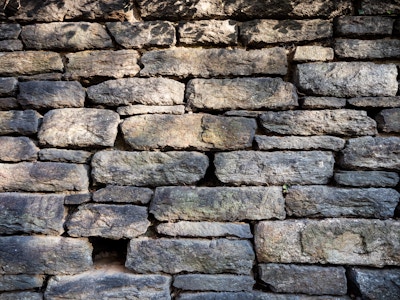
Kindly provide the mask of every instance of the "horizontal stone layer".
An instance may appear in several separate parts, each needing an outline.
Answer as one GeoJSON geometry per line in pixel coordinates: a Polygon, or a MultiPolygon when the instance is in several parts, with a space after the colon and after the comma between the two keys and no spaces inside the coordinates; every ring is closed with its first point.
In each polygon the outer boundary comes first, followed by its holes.
{"type": "Polygon", "coordinates": [[[343,149],[345,145],[345,140],[337,137],[329,136],[312,136],[308,137],[296,136],[263,136],[259,135],[254,137],[257,144],[259,150],[328,150],[337,151],[343,149]]]}
{"type": "Polygon", "coordinates": [[[362,97],[358,98],[352,98],[347,100],[348,104],[352,106],[358,107],[369,108],[380,107],[389,108],[396,107],[400,107],[400,97],[362,97]]]}
{"type": "Polygon", "coordinates": [[[43,293],[33,292],[25,291],[27,292],[11,292],[1,293],[0,296],[0,300],[12,300],[16,299],[23,300],[42,300],[43,298],[43,293]]]}
{"type": "Polygon", "coordinates": [[[305,62],[306,61],[330,61],[334,59],[334,51],[333,49],[329,47],[315,46],[297,46],[295,52],[293,59],[295,61],[305,62]]]}
{"type": "Polygon", "coordinates": [[[334,174],[334,178],[336,182],[340,185],[348,186],[361,187],[395,187],[399,182],[399,176],[396,172],[374,171],[339,171],[334,174]]]}
{"type": "Polygon", "coordinates": [[[44,275],[27,275],[22,274],[18,275],[0,275],[0,291],[27,290],[37,288],[41,288],[43,284],[45,277],[44,275]]]}
{"type": "Polygon", "coordinates": [[[11,51],[19,51],[23,50],[23,45],[21,41],[19,40],[0,40],[0,51],[6,51],[4,52],[11,51]]]}
{"type": "Polygon", "coordinates": [[[335,39],[335,52],[338,57],[346,58],[363,59],[398,58],[400,57],[400,39],[391,39],[369,40],[347,39],[335,39]]]}
{"type": "Polygon", "coordinates": [[[117,108],[117,112],[122,116],[142,115],[145,114],[166,114],[183,115],[185,112],[185,106],[183,105],[174,105],[170,106],[166,105],[160,105],[154,106],[137,104],[137,105],[122,106],[117,108]]]}
{"type": "Polygon", "coordinates": [[[87,163],[89,162],[92,155],[92,153],[88,151],[78,150],[57,149],[53,148],[48,148],[40,150],[39,155],[39,159],[42,161],[65,162],[76,163],[87,163]]]}
{"type": "Polygon", "coordinates": [[[148,188],[128,187],[113,185],[109,185],[104,188],[100,189],[93,193],[93,202],[105,202],[122,203],[141,204],[145,204],[149,203],[153,195],[153,191],[148,188]]]}
{"type": "Polygon", "coordinates": [[[30,135],[36,133],[38,129],[39,125],[39,120],[41,117],[41,115],[35,111],[31,110],[19,111],[21,110],[13,110],[9,111],[0,111],[0,135],[11,134],[19,134],[30,135]]]}
{"type": "Polygon", "coordinates": [[[6,98],[0,98],[0,110],[15,110],[20,108],[19,106],[16,98],[8,97],[6,98]]]}
{"type": "Polygon", "coordinates": [[[18,81],[16,78],[10,77],[3,77],[1,78],[0,79],[0,96],[4,97],[5,96],[14,96],[16,93],[18,85],[18,81]]]}
{"type": "Polygon", "coordinates": [[[211,299],[216,300],[349,300],[352,298],[345,296],[313,296],[301,294],[280,294],[265,292],[255,291],[250,292],[209,292],[185,293],[181,293],[177,296],[177,300],[207,300],[211,299]]]}
{"type": "Polygon", "coordinates": [[[328,97],[315,97],[309,96],[311,97],[305,97],[301,106],[304,109],[335,109],[344,108],[346,105],[346,99],[344,98],[328,97]]]}
{"type": "Polygon", "coordinates": [[[73,194],[65,195],[64,202],[65,205],[79,205],[88,202],[92,200],[92,196],[91,193],[76,193],[78,194],[73,194]]]}
{"type": "Polygon", "coordinates": [[[337,20],[335,27],[336,31],[336,35],[343,36],[354,36],[377,35],[392,35],[394,19],[389,17],[375,16],[340,16],[337,20]]]}
{"type": "Polygon", "coordinates": [[[21,31],[21,27],[20,25],[15,23],[13,24],[2,23],[1,25],[0,23],[0,40],[7,40],[18,39],[18,37],[21,31]]]}
{"type": "Polygon", "coordinates": [[[204,20],[198,21],[186,22],[180,25],[178,29],[179,35],[179,40],[180,44],[185,45],[236,45],[238,40],[238,27],[236,21],[230,20],[204,20]]]}
{"type": "Polygon", "coordinates": [[[399,5],[397,1],[385,0],[376,1],[372,0],[362,0],[360,4],[361,4],[361,8],[364,13],[368,15],[374,14],[381,15],[389,15],[394,14],[396,15],[400,13],[400,9],[399,5]]]}
{"type": "Polygon", "coordinates": [[[0,161],[7,162],[12,162],[29,161],[36,160],[38,155],[39,149],[32,140],[27,137],[20,137],[0,136],[0,161]]]}

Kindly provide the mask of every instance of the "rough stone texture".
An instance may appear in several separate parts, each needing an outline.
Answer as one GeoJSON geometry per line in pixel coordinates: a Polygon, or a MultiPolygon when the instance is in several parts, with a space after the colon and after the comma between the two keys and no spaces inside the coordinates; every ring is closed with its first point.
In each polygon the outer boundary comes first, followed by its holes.
{"type": "Polygon", "coordinates": [[[29,292],[14,292],[4,293],[0,294],[0,300],[16,300],[14,299],[23,300],[41,300],[43,299],[43,295],[40,293],[35,292],[31,292],[27,291],[29,292]]]}
{"type": "Polygon", "coordinates": [[[209,115],[195,114],[179,115],[150,115],[136,116],[125,119],[121,126],[122,133],[127,144],[136,150],[145,150],[161,148],[206,150],[211,149],[233,150],[251,147],[256,127],[257,127],[255,120],[246,118],[234,117],[225,117],[209,115]]]}
{"type": "Polygon", "coordinates": [[[39,148],[38,149],[32,140],[26,137],[12,137],[0,136],[0,161],[7,162],[31,161],[37,159],[39,148]]]}
{"type": "Polygon", "coordinates": [[[14,52],[0,52],[0,76],[32,75],[34,74],[50,72],[62,72],[64,67],[61,57],[58,53],[53,52],[39,51],[41,52],[33,51],[18,51],[14,52]]]}
{"type": "Polygon", "coordinates": [[[333,62],[331,63],[311,63],[301,64],[297,66],[296,79],[298,88],[308,93],[316,95],[342,97],[379,96],[395,96],[398,89],[397,70],[394,64],[376,64],[369,62],[333,62]]]}
{"type": "Polygon", "coordinates": [[[65,205],[77,205],[82,204],[88,202],[92,200],[92,196],[91,193],[84,193],[82,194],[75,194],[65,195],[64,202],[65,205]]]}
{"type": "Polygon", "coordinates": [[[0,110],[14,110],[19,108],[19,106],[16,98],[13,98],[10,97],[6,98],[0,98],[0,110]]]}
{"type": "Polygon", "coordinates": [[[306,151],[292,152],[267,152],[245,151],[235,151],[237,152],[216,153],[214,163],[218,179],[225,183],[237,185],[245,184],[256,185],[306,184],[326,184],[333,173],[334,158],[330,152],[314,151],[304,152],[306,151]]]}
{"type": "Polygon", "coordinates": [[[81,237],[98,236],[111,239],[133,238],[145,233],[150,223],[148,219],[147,207],[131,205],[90,204],[87,204],[79,206],[78,211],[73,214],[67,224],[69,235],[73,237],[81,237]]]}
{"type": "Polygon", "coordinates": [[[181,221],[174,223],[162,223],[157,226],[157,232],[161,234],[176,237],[176,236],[189,237],[235,237],[239,238],[248,239],[252,238],[253,236],[250,229],[250,225],[245,223],[229,223],[207,222],[195,222],[181,221]]]}
{"type": "Polygon", "coordinates": [[[384,107],[382,108],[400,107],[400,97],[363,97],[359,98],[352,98],[347,100],[348,104],[352,106],[365,108],[384,107]]]}
{"type": "Polygon", "coordinates": [[[285,75],[287,72],[287,62],[286,51],[282,48],[277,47],[260,50],[228,49],[209,49],[187,48],[179,48],[146,52],[142,57],[141,61],[144,66],[139,75],[146,76],[167,75],[181,77],[209,77],[221,75],[228,76],[228,75],[239,76],[266,74],[274,74],[285,75]],[[253,63],[257,60],[257,64],[253,63]]]}
{"type": "Polygon", "coordinates": [[[341,185],[347,186],[364,187],[395,187],[399,182],[399,176],[396,172],[374,171],[340,171],[335,173],[334,178],[336,182],[341,185]]]}
{"type": "Polygon", "coordinates": [[[350,169],[362,168],[375,170],[384,169],[400,170],[400,137],[372,137],[362,137],[348,140],[346,147],[342,152],[343,156],[341,160],[341,165],[350,169]]]}
{"type": "Polygon", "coordinates": [[[0,193],[0,234],[17,234],[21,232],[28,233],[39,233],[53,235],[59,235],[63,233],[63,225],[65,212],[63,207],[64,201],[63,195],[50,195],[30,194],[8,193],[0,193]]]}
{"type": "Polygon", "coordinates": [[[104,82],[100,84],[89,87],[87,91],[89,99],[94,103],[111,106],[126,105],[137,103],[148,105],[168,105],[183,104],[185,85],[175,80],[164,78],[123,78],[125,79],[112,80],[104,82]]]}
{"type": "Polygon", "coordinates": [[[279,78],[236,78],[234,79],[194,79],[189,81],[186,90],[186,99],[188,99],[188,106],[194,109],[221,110],[236,109],[247,109],[251,110],[264,108],[275,109],[286,109],[298,106],[298,100],[295,86],[293,84],[286,82],[279,78]]]}
{"type": "Polygon", "coordinates": [[[259,267],[260,277],[263,282],[267,283],[270,288],[275,292],[290,293],[297,293],[313,295],[345,295],[347,291],[347,282],[345,272],[347,271],[342,267],[332,267],[310,266],[294,265],[276,264],[270,263],[272,264],[261,264],[259,267]]]}
{"type": "Polygon", "coordinates": [[[39,159],[42,161],[68,162],[75,163],[88,163],[92,154],[91,152],[79,150],[71,150],[57,149],[53,149],[47,148],[49,149],[44,149],[40,150],[39,155],[39,159]]]}
{"type": "Polygon", "coordinates": [[[346,100],[345,98],[325,97],[305,97],[303,100],[302,108],[305,109],[335,109],[344,108],[346,105],[346,100]]]}
{"type": "Polygon", "coordinates": [[[399,133],[400,131],[400,108],[396,108],[392,109],[385,109],[380,112],[376,117],[377,122],[378,124],[378,128],[384,132],[394,132],[399,133]]]}
{"type": "Polygon", "coordinates": [[[370,40],[346,39],[335,39],[335,54],[339,57],[345,58],[366,59],[391,58],[400,58],[400,40],[396,39],[388,40],[390,39],[370,40]]]}
{"type": "Polygon", "coordinates": [[[153,22],[137,22],[133,23],[129,22],[119,22],[107,23],[107,28],[115,39],[118,44],[125,48],[135,48],[158,47],[163,47],[172,46],[176,43],[175,34],[175,29],[172,23],[159,21],[155,21],[153,22]]]}
{"type": "Polygon", "coordinates": [[[380,270],[354,267],[350,269],[349,276],[349,280],[361,291],[361,296],[365,299],[378,300],[388,300],[397,299],[400,295],[400,269],[386,269],[380,270]]]}
{"type": "Polygon", "coordinates": [[[345,136],[374,135],[377,133],[376,122],[368,116],[365,111],[349,110],[343,109],[341,110],[300,111],[268,112],[260,116],[261,124],[266,133],[282,134],[289,135],[319,135],[323,134],[345,136]]]}
{"type": "Polygon", "coordinates": [[[37,112],[32,110],[18,111],[0,111],[0,135],[11,134],[21,134],[30,135],[36,133],[38,129],[39,123],[39,118],[41,117],[37,112]]]}
{"type": "Polygon", "coordinates": [[[60,237],[36,236],[12,236],[4,237],[0,237],[0,264],[1,265],[0,274],[16,274],[20,273],[29,274],[69,274],[86,271],[92,266],[92,245],[85,239],[80,239],[60,237]]]}
{"type": "Polygon", "coordinates": [[[170,274],[174,274],[182,272],[196,272],[212,274],[224,273],[243,274],[250,274],[254,258],[254,253],[250,242],[245,240],[239,240],[217,239],[213,240],[197,239],[170,239],[162,238],[156,239],[140,238],[131,240],[128,249],[127,259],[125,265],[127,268],[139,273],[144,273],[165,272],[170,274]]]}
{"type": "Polygon", "coordinates": [[[66,69],[65,77],[69,80],[76,80],[81,78],[104,77],[121,78],[125,76],[134,76],[141,70],[137,63],[139,58],[138,52],[134,50],[121,50],[115,51],[99,50],[97,51],[87,51],[72,53],[66,55],[68,61],[66,69]]]}
{"type": "Polygon", "coordinates": [[[395,14],[395,15],[400,13],[400,2],[397,0],[382,0],[378,1],[372,0],[362,0],[361,3],[361,8],[363,12],[364,13],[368,15],[373,14],[379,14],[386,15],[384,14],[390,15],[395,14]]]}
{"type": "Polygon", "coordinates": [[[260,46],[272,43],[277,43],[299,41],[307,41],[332,37],[333,31],[332,23],[326,20],[317,19],[313,20],[254,20],[240,24],[240,37],[245,45],[255,45],[260,46]]]}
{"type": "Polygon", "coordinates": [[[86,108],[67,108],[52,110],[45,114],[42,125],[38,134],[38,137],[41,144],[59,147],[79,147],[102,146],[113,146],[118,132],[118,125],[120,120],[118,114],[110,110],[86,108]]]}
{"type": "Polygon", "coordinates": [[[387,265],[400,265],[399,253],[400,222],[391,220],[343,219],[305,220],[263,221],[256,225],[255,236],[255,244],[258,262],[299,263],[345,264],[352,265],[366,265],[380,267],[387,265]]]}
{"type": "Polygon", "coordinates": [[[217,275],[195,274],[189,274],[185,275],[178,275],[174,278],[173,287],[183,290],[198,291],[220,291],[224,292],[229,291],[247,291],[252,290],[252,288],[255,283],[253,277],[249,276],[225,275],[217,275]]]}
{"type": "Polygon", "coordinates": [[[238,38],[238,28],[236,22],[231,20],[201,20],[203,21],[188,22],[184,23],[179,26],[179,42],[184,45],[236,45],[238,38]]]}
{"type": "Polygon", "coordinates": [[[117,111],[120,115],[121,116],[128,116],[146,114],[168,114],[181,115],[185,113],[185,107],[184,105],[162,106],[157,106],[143,105],[137,104],[139,105],[132,105],[119,107],[118,106],[117,111]]]}
{"type": "Polygon", "coordinates": [[[23,45],[21,41],[19,40],[1,40],[0,43],[0,51],[19,51],[23,50],[23,45]]]}
{"type": "Polygon", "coordinates": [[[377,35],[391,35],[393,29],[394,19],[388,17],[374,16],[342,16],[337,19],[335,27],[335,31],[336,35],[343,36],[354,36],[377,35]]]}
{"type": "Polygon", "coordinates": [[[282,294],[268,293],[256,291],[251,292],[211,292],[189,293],[182,293],[177,296],[176,300],[229,300],[351,300],[351,298],[346,296],[313,296],[297,294],[298,295],[290,294],[282,294]]]}
{"type": "Polygon", "coordinates": [[[153,191],[148,188],[129,187],[117,186],[113,186],[111,185],[104,188],[97,190],[93,195],[93,202],[105,202],[122,203],[141,204],[145,204],[149,203],[153,195],[153,191]]]}
{"type": "Polygon", "coordinates": [[[293,60],[296,61],[330,61],[334,59],[334,51],[333,49],[329,47],[315,46],[297,46],[296,49],[293,60]]]}
{"type": "Polygon", "coordinates": [[[9,40],[18,39],[19,36],[21,31],[21,26],[18,24],[9,24],[4,23],[0,24],[0,40],[9,40]]]}
{"type": "Polygon", "coordinates": [[[18,85],[18,81],[16,78],[8,77],[3,77],[5,78],[0,78],[0,96],[4,97],[5,96],[14,96],[16,93],[18,85]]]}
{"type": "Polygon", "coordinates": [[[200,187],[196,188],[188,187],[158,187],[150,207],[150,211],[158,220],[165,221],[183,220],[200,221],[230,221],[253,220],[272,219],[270,218],[284,219],[285,215],[284,200],[281,187],[211,187],[200,187]]]}
{"type": "Polygon", "coordinates": [[[286,204],[286,211],[289,216],[302,217],[340,217],[344,216],[349,217],[372,218],[377,218],[384,219],[393,217],[395,209],[400,199],[400,195],[395,189],[373,188],[364,189],[352,188],[340,188],[325,186],[293,186],[289,188],[285,198],[286,204]]]}
{"type": "Polygon", "coordinates": [[[35,80],[38,81],[58,81],[63,80],[63,74],[59,73],[51,72],[49,73],[38,74],[28,75],[22,75],[18,76],[18,79],[22,82],[35,80]]]}
{"type": "Polygon", "coordinates": [[[19,275],[0,275],[0,291],[26,290],[35,288],[39,288],[42,287],[45,275],[25,275],[21,274],[19,275]]]}
{"type": "Polygon", "coordinates": [[[256,135],[255,140],[259,150],[328,150],[337,151],[343,149],[345,145],[345,140],[337,137],[329,136],[313,136],[309,137],[287,136],[266,136],[256,135]]]}
{"type": "Polygon", "coordinates": [[[141,152],[109,151],[100,151],[95,154],[92,160],[92,176],[95,182],[100,183],[124,185],[149,186],[175,185],[184,184],[193,184],[203,178],[208,167],[209,161],[206,155],[196,152],[141,152]]]}
{"type": "Polygon", "coordinates": [[[29,191],[33,192],[40,191],[46,192],[65,191],[71,191],[75,190],[80,191],[84,191],[88,189],[89,180],[88,179],[88,172],[86,167],[82,165],[69,164],[65,163],[41,162],[34,163],[22,162],[23,163],[11,164],[0,164],[0,191],[29,191]]]}

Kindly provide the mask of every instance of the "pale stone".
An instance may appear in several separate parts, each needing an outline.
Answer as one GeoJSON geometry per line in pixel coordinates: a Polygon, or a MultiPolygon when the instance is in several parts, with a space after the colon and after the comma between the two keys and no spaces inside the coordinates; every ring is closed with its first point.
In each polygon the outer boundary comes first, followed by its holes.
{"type": "Polygon", "coordinates": [[[7,162],[32,161],[37,159],[39,148],[34,144],[32,140],[26,137],[12,137],[0,136],[0,161],[7,162]]]}
{"type": "Polygon", "coordinates": [[[334,178],[337,183],[341,185],[347,186],[364,187],[395,187],[399,182],[399,176],[396,172],[374,171],[340,171],[335,173],[334,178]]]}
{"type": "Polygon", "coordinates": [[[44,275],[27,275],[21,274],[19,275],[0,275],[0,291],[26,290],[31,289],[37,288],[41,288],[43,284],[45,277],[44,275]]]}
{"type": "Polygon", "coordinates": [[[148,188],[129,187],[119,186],[114,186],[110,185],[106,187],[96,191],[93,195],[93,202],[105,202],[122,203],[141,204],[145,204],[149,203],[153,195],[153,191],[148,188]]]}
{"type": "Polygon", "coordinates": [[[394,58],[400,58],[400,40],[396,39],[367,40],[349,39],[335,39],[335,54],[339,57],[347,58],[364,59],[394,58]]]}
{"type": "Polygon", "coordinates": [[[18,24],[13,24],[1,23],[0,26],[0,40],[7,40],[18,39],[19,36],[21,31],[21,26],[18,24]]]}
{"type": "Polygon", "coordinates": [[[186,22],[179,26],[179,42],[184,45],[236,45],[238,38],[238,27],[235,21],[229,20],[204,20],[200,21],[186,22]]]}
{"type": "Polygon", "coordinates": [[[4,97],[5,96],[14,96],[16,93],[18,86],[18,81],[16,78],[10,77],[2,77],[4,78],[0,78],[0,96],[4,97]]]}
{"type": "Polygon", "coordinates": [[[345,145],[345,140],[337,137],[329,136],[312,136],[308,137],[290,136],[266,136],[256,135],[255,140],[259,150],[321,150],[328,150],[337,151],[343,149],[345,145]]]}
{"type": "Polygon", "coordinates": [[[117,108],[117,112],[122,116],[127,116],[147,114],[166,114],[181,115],[185,113],[185,107],[184,105],[162,106],[158,105],[158,106],[143,105],[137,104],[139,105],[132,105],[119,107],[117,108]]]}
{"type": "Polygon", "coordinates": [[[335,27],[337,35],[342,36],[354,36],[377,35],[391,35],[393,29],[394,19],[389,17],[373,16],[340,16],[337,20],[335,27]]]}
{"type": "Polygon", "coordinates": [[[252,276],[236,275],[225,275],[223,274],[219,275],[197,274],[189,274],[185,275],[178,275],[174,278],[173,287],[183,290],[200,291],[251,291],[255,281],[252,276]]]}
{"type": "Polygon", "coordinates": [[[333,48],[328,47],[316,46],[297,46],[295,52],[293,60],[296,61],[330,61],[334,59],[334,52],[333,48]]]}
{"type": "Polygon", "coordinates": [[[303,109],[333,109],[344,108],[346,105],[346,100],[345,98],[325,97],[305,97],[303,100],[303,104],[301,105],[303,109]]]}
{"type": "Polygon", "coordinates": [[[380,112],[376,117],[377,122],[378,124],[378,128],[384,132],[391,132],[400,133],[400,108],[395,108],[393,109],[385,109],[380,112]]]}
{"type": "Polygon", "coordinates": [[[352,98],[347,100],[348,104],[352,106],[366,108],[382,107],[385,108],[400,107],[400,97],[363,97],[359,98],[352,98]]]}
{"type": "Polygon", "coordinates": [[[12,111],[3,111],[5,112],[0,111],[0,135],[11,134],[15,134],[13,133],[20,134],[29,135],[37,133],[38,128],[39,124],[39,120],[42,116],[35,111],[31,110],[19,111],[16,110],[12,111]]]}
{"type": "Polygon", "coordinates": [[[72,150],[56,149],[46,148],[48,149],[44,149],[40,150],[39,155],[39,159],[42,161],[68,162],[75,163],[88,163],[92,154],[91,152],[79,150],[72,150]]]}

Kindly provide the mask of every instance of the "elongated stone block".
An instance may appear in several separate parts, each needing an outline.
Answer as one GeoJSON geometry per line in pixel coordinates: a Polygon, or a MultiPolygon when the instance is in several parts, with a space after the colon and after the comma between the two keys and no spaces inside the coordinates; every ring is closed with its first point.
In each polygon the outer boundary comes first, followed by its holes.
{"type": "Polygon", "coordinates": [[[254,137],[255,139],[259,150],[273,150],[277,149],[282,150],[328,150],[337,151],[343,149],[345,145],[345,140],[337,137],[329,136],[312,136],[308,137],[290,136],[264,136],[259,135],[254,137]]]}
{"type": "Polygon", "coordinates": [[[1,78],[0,79],[0,96],[4,97],[5,96],[14,96],[16,93],[18,86],[18,81],[16,78],[10,77],[3,77],[1,78]]]}
{"type": "Polygon", "coordinates": [[[303,109],[334,109],[343,108],[346,106],[346,102],[347,102],[345,98],[327,97],[305,97],[303,100],[303,104],[301,105],[303,109]]]}
{"type": "Polygon", "coordinates": [[[117,186],[110,185],[93,193],[93,202],[109,202],[122,203],[141,204],[145,204],[149,203],[153,195],[153,191],[151,189],[147,188],[117,186]]]}
{"type": "Polygon", "coordinates": [[[48,148],[40,150],[39,155],[39,159],[42,161],[67,162],[74,163],[88,163],[92,154],[91,152],[80,150],[73,150],[59,149],[48,148]]]}
{"type": "Polygon", "coordinates": [[[200,20],[202,21],[185,22],[179,26],[179,42],[184,45],[233,45],[237,44],[238,36],[238,27],[235,21],[229,20],[200,20]]]}
{"type": "Polygon", "coordinates": [[[11,24],[4,23],[0,24],[0,40],[7,40],[18,39],[18,37],[21,31],[21,26],[18,24],[11,24]]]}
{"type": "Polygon", "coordinates": [[[400,7],[398,1],[386,0],[375,1],[373,0],[362,0],[360,4],[361,4],[361,9],[365,14],[370,15],[376,14],[379,15],[392,15],[392,14],[396,15],[400,13],[400,7]]]}
{"type": "Polygon", "coordinates": [[[377,35],[391,35],[393,30],[394,19],[389,17],[373,16],[340,16],[337,20],[335,27],[337,35],[344,36],[354,36],[377,35]]]}
{"type": "Polygon", "coordinates": [[[399,182],[399,176],[396,172],[374,171],[340,171],[335,173],[334,178],[337,183],[341,185],[347,186],[362,187],[395,187],[399,182]]]}
{"type": "Polygon", "coordinates": [[[348,104],[355,107],[370,108],[378,107],[389,108],[400,107],[400,97],[360,97],[356,98],[352,98],[347,100],[348,104]]]}
{"type": "Polygon", "coordinates": [[[3,111],[5,112],[0,111],[0,135],[11,134],[15,134],[13,133],[19,134],[30,135],[36,133],[38,129],[39,124],[39,120],[42,116],[35,111],[31,110],[19,111],[16,110],[12,111],[3,111]]]}
{"type": "Polygon", "coordinates": [[[0,275],[0,291],[26,290],[37,288],[41,288],[43,284],[45,277],[44,275],[27,275],[22,274],[18,275],[0,275]]]}
{"type": "Polygon", "coordinates": [[[138,105],[131,105],[119,107],[117,108],[117,112],[122,116],[142,115],[145,114],[164,114],[183,115],[185,112],[185,106],[183,105],[175,105],[169,106],[165,105],[155,106],[136,104],[138,105]]]}
{"type": "Polygon", "coordinates": [[[18,137],[0,136],[0,161],[8,162],[12,162],[29,161],[36,160],[38,155],[39,149],[33,142],[32,140],[26,137],[18,137]]]}
{"type": "Polygon", "coordinates": [[[313,296],[301,294],[280,294],[265,292],[255,291],[249,292],[208,292],[186,293],[180,293],[176,300],[207,300],[211,299],[216,300],[351,300],[351,298],[347,296],[334,296],[330,295],[326,296],[313,296]]]}
{"type": "Polygon", "coordinates": [[[21,41],[19,40],[0,40],[0,51],[22,51],[23,49],[23,45],[21,41]]]}
{"type": "Polygon", "coordinates": [[[0,300],[12,300],[16,299],[21,300],[42,300],[43,298],[43,293],[33,292],[25,291],[27,292],[13,292],[1,293],[0,296],[0,300]]]}
{"type": "Polygon", "coordinates": [[[366,59],[392,58],[396,58],[400,57],[400,40],[396,39],[388,40],[389,39],[373,40],[344,39],[335,39],[335,52],[337,56],[345,58],[366,59]]]}

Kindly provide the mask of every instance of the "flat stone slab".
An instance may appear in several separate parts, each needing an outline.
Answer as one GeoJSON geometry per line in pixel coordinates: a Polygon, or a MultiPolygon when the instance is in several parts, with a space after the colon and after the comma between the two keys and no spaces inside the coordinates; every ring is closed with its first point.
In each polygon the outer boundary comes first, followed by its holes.
{"type": "Polygon", "coordinates": [[[393,30],[394,19],[389,17],[375,16],[340,16],[337,20],[335,27],[335,33],[340,36],[354,36],[377,35],[391,35],[393,30]]]}
{"type": "Polygon", "coordinates": [[[233,151],[235,152],[216,153],[214,163],[216,170],[216,176],[224,183],[228,183],[236,185],[246,184],[253,185],[272,185],[295,184],[326,184],[333,175],[334,158],[330,152],[314,151],[280,152],[233,151]]]}
{"type": "Polygon", "coordinates": [[[400,57],[400,40],[396,39],[388,40],[390,39],[370,40],[346,39],[335,39],[335,54],[339,57],[347,58],[364,59],[372,59],[391,58],[395,58],[400,57]]]}
{"type": "Polygon", "coordinates": [[[366,108],[382,107],[385,108],[400,107],[400,97],[361,97],[357,98],[352,98],[347,100],[348,104],[352,106],[366,108]]]}
{"type": "Polygon", "coordinates": [[[185,293],[181,293],[177,296],[177,300],[207,300],[211,299],[216,300],[351,300],[351,298],[347,296],[315,296],[296,294],[281,294],[271,293],[256,291],[248,292],[209,292],[185,293]]]}
{"type": "Polygon", "coordinates": [[[381,15],[389,15],[393,14],[396,15],[400,13],[400,9],[398,1],[384,0],[379,1],[369,0],[362,0],[360,4],[361,4],[361,8],[364,13],[368,15],[374,14],[381,15]]]}
{"type": "Polygon", "coordinates": [[[295,52],[293,59],[295,61],[302,61],[300,62],[309,61],[330,61],[334,59],[334,52],[333,48],[328,47],[316,46],[297,46],[295,52]]]}
{"type": "Polygon", "coordinates": [[[328,150],[337,151],[343,149],[345,145],[345,140],[337,137],[329,136],[311,136],[307,137],[295,136],[268,136],[256,135],[255,138],[256,143],[259,150],[328,150]]]}
{"type": "Polygon", "coordinates": [[[162,105],[158,106],[142,105],[138,104],[137,105],[133,105],[123,106],[117,108],[117,112],[122,116],[127,116],[147,114],[166,114],[183,115],[185,112],[185,106],[183,105],[177,105],[169,106],[165,105],[161,106],[162,105]]]}
{"type": "Polygon", "coordinates": [[[395,187],[399,182],[399,176],[396,172],[374,171],[339,171],[334,174],[334,178],[336,182],[340,185],[348,186],[361,187],[395,187]]]}
{"type": "Polygon", "coordinates": [[[35,111],[31,110],[20,111],[18,110],[13,110],[9,111],[0,111],[0,135],[11,134],[16,134],[31,135],[37,133],[39,125],[39,120],[42,116],[35,111]]]}
{"type": "Polygon", "coordinates": [[[0,98],[0,110],[15,110],[20,108],[19,106],[16,98],[8,97],[6,98],[0,98]]]}
{"type": "Polygon", "coordinates": [[[92,196],[91,193],[75,193],[77,194],[73,194],[65,195],[64,202],[65,205],[79,205],[84,203],[89,202],[92,200],[92,196]]]}
{"type": "Polygon", "coordinates": [[[20,137],[0,136],[0,161],[7,162],[12,162],[29,161],[36,160],[38,155],[39,149],[32,140],[27,137],[20,137]]]}
{"type": "Polygon", "coordinates": [[[285,219],[285,213],[284,200],[281,187],[200,187],[196,188],[190,187],[157,187],[154,198],[150,206],[150,211],[158,220],[163,221],[188,220],[193,221],[232,221],[253,220],[272,219],[270,218],[285,219]]]}
{"type": "Polygon", "coordinates": [[[178,28],[179,36],[179,40],[180,44],[185,45],[236,45],[238,38],[238,27],[236,21],[230,20],[199,20],[201,21],[186,22],[181,24],[178,28]]]}
{"type": "Polygon", "coordinates": [[[21,274],[17,275],[0,275],[0,291],[27,290],[37,288],[41,288],[43,284],[45,277],[44,275],[28,275],[21,274]]]}
{"type": "Polygon", "coordinates": [[[21,26],[18,24],[9,24],[4,23],[0,24],[0,40],[7,40],[18,39],[19,36],[21,31],[21,26]]]}
{"type": "Polygon", "coordinates": [[[18,81],[16,78],[10,77],[3,77],[1,78],[0,79],[0,96],[4,97],[5,96],[14,96],[16,93],[18,86],[18,81]]]}
{"type": "Polygon", "coordinates": [[[345,98],[327,97],[305,97],[301,106],[304,109],[334,109],[343,108],[346,106],[346,102],[347,102],[345,98]]]}
{"type": "Polygon", "coordinates": [[[23,50],[23,45],[21,41],[19,40],[1,40],[0,43],[0,51],[19,51],[23,50]]]}
{"type": "Polygon", "coordinates": [[[89,162],[92,155],[92,153],[87,151],[79,150],[73,150],[59,149],[48,148],[40,150],[39,155],[39,159],[42,161],[67,162],[76,163],[87,163],[89,162]]]}
{"type": "Polygon", "coordinates": [[[27,291],[29,292],[13,292],[1,293],[0,296],[0,300],[12,300],[16,299],[21,300],[42,300],[43,298],[43,293],[31,292],[27,291]]]}
{"type": "Polygon", "coordinates": [[[378,124],[378,128],[384,132],[390,132],[399,133],[400,131],[400,108],[396,108],[392,109],[385,109],[380,112],[376,117],[377,122],[378,124]]]}
{"type": "Polygon", "coordinates": [[[153,196],[153,191],[148,188],[143,188],[124,186],[109,185],[104,188],[100,189],[93,193],[93,202],[104,202],[121,203],[142,204],[148,204],[153,196]]]}

